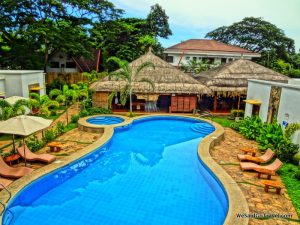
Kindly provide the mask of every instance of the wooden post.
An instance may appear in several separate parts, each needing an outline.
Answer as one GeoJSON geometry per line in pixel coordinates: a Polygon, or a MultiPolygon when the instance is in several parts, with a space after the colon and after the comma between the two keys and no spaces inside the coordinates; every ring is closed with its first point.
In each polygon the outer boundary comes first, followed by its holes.
{"type": "Polygon", "coordinates": [[[239,111],[240,107],[240,93],[238,96],[238,106],[237,108],[239,111]]]}
{"type": "Polygon", "coordinates": [[[217,92],[214,92],[214,98],[213,111],[216,112],[217,108],[217,92]]]}

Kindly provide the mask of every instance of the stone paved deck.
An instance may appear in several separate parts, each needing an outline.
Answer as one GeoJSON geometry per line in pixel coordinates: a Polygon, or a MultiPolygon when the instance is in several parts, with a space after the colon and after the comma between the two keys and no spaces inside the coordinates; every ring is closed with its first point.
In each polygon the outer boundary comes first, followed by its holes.
{"type": "MultiPolygon", "coordinates": [[[[258,148],[256,141],[247,140],[241,135],[229,128],[225,128],[225,140],[211,150],[211,155],[227,172],[237,182],[244,194],[248,202],[250,213],[267,213],[292,214],[292,219],[298,219],[297,214],[288,196],[285,188],[283,188],[281,195],[275,194],[273,189],[269,193],[265,193],[261,183],[262,179],[258,179],[256,173],[252,172],[241,172],[239,165],[229,165],[227,163],[238,164],[237,154],[242,154],[241,148],[248,147],[258,148]],[[238,182],[247,182],[261,186],[262,187],[241,183],[238,182]],[[221,165],[226,163],[227,165],[221,165]]],[[[269,219],[265,220],[255,219],[250,219],[248,223],[253,225],[268,224],[300,224],[298,223],[280,219],[269,219]]],[[[273,180],[281,181],[280,176],[274,176],[273,180]]]]}

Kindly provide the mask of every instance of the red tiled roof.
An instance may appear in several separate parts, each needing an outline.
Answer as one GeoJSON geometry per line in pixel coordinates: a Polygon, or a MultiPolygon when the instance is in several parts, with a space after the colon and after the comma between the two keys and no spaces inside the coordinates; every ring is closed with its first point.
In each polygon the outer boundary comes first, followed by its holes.
{"type": "Polygon", "coordinates": [[[188,40],[180,43],[170,47],[165,50],[183,50],[183,49],[187,50],[210,51],[232,52],[249,53],[258,54],[253,52],[239,47],[226,44],[214,40],[200,39],[190,39],[188,40]]]}

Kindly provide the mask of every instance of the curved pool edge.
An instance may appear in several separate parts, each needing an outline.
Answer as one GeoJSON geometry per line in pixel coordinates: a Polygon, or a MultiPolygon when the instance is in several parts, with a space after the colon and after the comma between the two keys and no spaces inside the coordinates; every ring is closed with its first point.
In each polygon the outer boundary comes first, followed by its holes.
{"type": "MultiPolygon", "coordinates": [[[[248,224],[249,218],[237,218],[237,213],[243,213],[248,214],[249,210],[247,202],[241,190],[231,176],[227,174],[223,168],[214,161],[210,154],[210,149],[224,138],[224,131],[223,127],[216,123],[197,117],[178,114],[156,114],[154,115],[145,115],[132,118],[121,116],[119,116],[125,119],[122,123],[111,125],[104,125],[103,130],[103,134],[100,138],[90,145],[70,155],[53,163],[40,168],[25,176],[17,180],[6,188],[11,192],[11,199],[6,203],[9,194],[4,190],[0,191],[0,201],[8,205],[11,200],[20,191],[37,179],[62,167],[67,165],[80,158],[90,153],[100,146],[106,143],[113,136],[115,127],[121,127],[132,123],[136,119],[159,116],[182,117],[201,120],[212,124],[216,129],[214,132],[202,139],[198,147],[198,155],[204,163],[214,174],[219,180],[225,189],[228,199],[228,204],[229,206],[227,215],[225,219],[224,224],[228,225],[233,224],[248,224]]],[[[2,222],[3,213],[0,217],[0,225],[2,222]]]]}
{"type": "Polygon", "coordinates": [[[201,119],[211,124],[215,127],[215,131],[202,139],[198,146],[198,156],[204,163],[214,174],[219,180],[223,186],[227,194],[228,200],[228,204],[229,206],[227,215],[224,222],[225,225],[229,225],[236,224],[245,225],[249,223],[249,218],[238,218],[237,215],[238,213],[243,214],[249,214],[249,209],[247,201],[242,191],[238,185],[228,173],[213,159],[210,153],[210,150],[224,139],[224,128],[220,125],[214,122],[207,120],[201,119]]]}

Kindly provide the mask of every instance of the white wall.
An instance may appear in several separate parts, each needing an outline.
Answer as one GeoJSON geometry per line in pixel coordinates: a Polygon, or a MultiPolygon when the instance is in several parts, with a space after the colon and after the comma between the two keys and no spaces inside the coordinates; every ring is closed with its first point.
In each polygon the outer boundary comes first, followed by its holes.
{"type": "MultiPolygon", "coordinates": [[[[40,87],[45,87],[45,75],[43,71],[39,70],[34,71],[26,70],[0,70],[0,76],[4,76],[5,93],[5,97],[17,96],[28,97],[29,97],[29,90],[28,85],[34,84],[38,83],[40,87]]],[[[40,90],[40,94],[42,95],[46,94],[46,90],[45,88],[40,90]]]]}
{"type": "Polygon", "coordinates": [[[297,89],[296,86],[291,86],[289,87],[282,87],[281,97],[280,102],[278,114],[278,123],[279,121],[281,125],[283,120],[284,122],[286,119],[288,123],[300,123],[300,85],[297,89]],[[287,119],[286,114],[288,114],[288,118],[287,119]]]}
{"type": "MultiPolygon", "coordinates": [[[[262,120],[262,121],[266,122],[267,121],[268,109],[269,101],[270,97],[271,85],[269,85],[253,82],[250,80],[248,80],[248,84],[247,99],[257,100],[262,102],[261,107],[260,105],[259,115],[262,120]]],[[[250,118],[252,114],[252,107],[254,107],[250,104],[246,103],[245,112],[245,117],[249,116],[250,118]]]]}
{"type": "Polygon", "coordinates": [[[70,58],[67,54],[58,52],[49,59],[49,64],[46,69],[47,72],[54,72],[59,73],[63,72],[68,73],[75,73],[79,72],[77,68],[66,68],[66,63],[69,62],[74,62],[72,58],[70,58]],[[59,68],[51,68],[50,63],[53,62],[59,62],[59,68]],[[64,65],[64,68],[62,68],[62,65],[64,65]]]}

